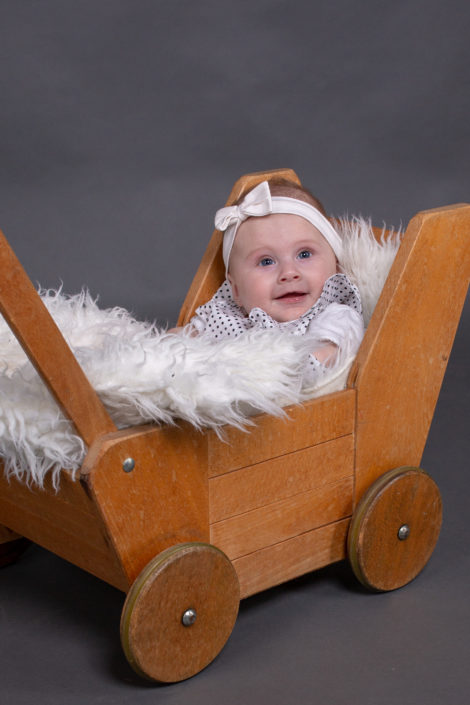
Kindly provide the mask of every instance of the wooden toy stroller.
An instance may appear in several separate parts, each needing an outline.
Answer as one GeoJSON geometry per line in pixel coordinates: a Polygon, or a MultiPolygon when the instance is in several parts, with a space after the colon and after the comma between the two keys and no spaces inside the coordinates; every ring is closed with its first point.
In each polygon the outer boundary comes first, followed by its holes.
{"type": "MultiPolygon", "coordinates": [[[[412,580],[428,561],[438,537],[441,521],[441,498],[433,479],[418,468],[467,289],[470,270],[470,205],[457,205],[419,213],[410,222],[344,389],[288,409],[288,421],[260,414],[250,434],[227,428],[228,444],[220,441],[213,431],[199,432],[184,422],[178,427],[147,425],[117,431],[4,237],[0,238],[0,310],[43,379],[89,448],[77,482],[64,470],[59,491],[31,489],[0,474],[0,532],[4,562],[12,561],[22,546],[20,536],[33,540],[127,593],[121,620],[121,640],[127,659],[138,673],[161,682],[174,682],[195,675],[215,658],[232,632],[240,599],[348,556],[357,578],[374,590],[393,590],[412,580]]],[[[209,299],[224,279],[220,233],[215,231],[182,308],[179,325],[187,323],[198,305],[209,299]]],[[[260,181],[279,175],[298,182],[291,169],[246,175],[237,181],[226,205],[230,205],[260,181]]]]}

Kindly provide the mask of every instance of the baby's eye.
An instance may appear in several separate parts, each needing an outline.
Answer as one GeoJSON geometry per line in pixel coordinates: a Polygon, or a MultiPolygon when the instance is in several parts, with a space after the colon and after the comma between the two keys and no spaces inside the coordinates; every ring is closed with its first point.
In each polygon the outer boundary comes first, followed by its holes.
{"type": "Polygon", "coordinates": [[[259,264],[263,267],[268,266],[272,264],[274,264],[274,260],[272,258],[268,257],[264,257],[260,260],[259,264]]]}
{"type": "Polygon", "coordinates": [[[299,258],[302,259],[306,259],[312,256],[312,252],[308,250],[302,250],[298,255],[299,258]]]}

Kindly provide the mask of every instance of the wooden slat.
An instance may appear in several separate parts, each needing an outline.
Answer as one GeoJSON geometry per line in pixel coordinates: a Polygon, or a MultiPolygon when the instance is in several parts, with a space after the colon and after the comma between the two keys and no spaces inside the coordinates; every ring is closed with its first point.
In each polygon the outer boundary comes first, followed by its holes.
{"type": "Polygon", "coordinates": [[[172,545],[188,541],[209,541],[207,474],[207,452],[206,437],[186,423],[180,427],[141,426],[111,434],[91,448],[83,466],[81,477],[97,507],[109,532],[110,539],[131,584],[146,564],[160,552],[172,545]],[[129,457],[135,460],[135,469],[130,473],[123,472],[123,461],[129,457]]]}
{"type": "MultiPolygon", "coordinates": [[[[193,316],[197,307],[210,299],[225,279],[225,269],[222,257],[222,233],[215,229],[181,309],[178,321],[179,326],[185,325],[193,316]]],[[[274,177],[287,179],[296,183],[301,183],[292,169],[278,169],[269,171],[250,173],[237,180],[226,203],[227,206],[232,205],[243,195],[264,180],[268,180],[274,177]]]]}
{"type": "Polygon", "coordinates": [[[85,442],[89,446],[101,434],[116,430],[114,425],[62,335],[4,236],[0,230],[0,311],[38,372],[62,409],[73,422],[85,442]]]}
{"type": "Polygon", "coordinates": [[[53,489],[31,490],[16,481],[7,482],[2,473],[0,480],[0,522],[125,591],[148,562],[168,546],[187,541],[209,541],[207,482],[207,446],[205,436],[185,423],[180,428],[144,426],[117,432],[102,437],[91,447],[82,467],[80,481],[73,482],[65,472],[62,477],[60,490],[56,495],[53,489]],[[129,457],[135,458],[135,469],[129,473],[123,472],[123,461],[129,457]]]}
{"type": "Polygon", "coordinates": [[[227,428],[225,442],[219,439],[215,433],[208,433],[208,458],[209,476],[213,477],[238,468],[251,465],[352,433],[354,429],[355,416],[355,390],[349,389],[314,399],[301,405],[286,407],[287,419],[262,414],[254,418],[256,426],[244,432],[234,428],[227,428]]]}
{"type": "MultiPolygon", "coordinates": [[[[2,507],[9,504],[17,508],[13,512],[20,515],[23,511],[43,517],[45,521],[55,526],[58,531],[64,531],[72,535],[79,534],[85,541],[98,542],[104,547],[106,546],[101,523],[98,519],[94,508],[80,483],[69,479],[68,475],[64,473],[61,479],[61,485],[65,486],[69,484],[73,486],[73,493],[78,501],[64,501],[61,491],[57,492],[50,488],[41,489],[32,487],[28,488],[24,484],[13,479],[8,481],[1,477],[0,482],[0,502],[2,507]]],[[[4,518],[3,511],[0,515],[3,522],[4,518]]],[[[16,524],[15,530],[22,531],[16,524]]],[[[9,522],[5,521],[5,525],[12,526],[9,522]]],[[[60,537],[56,538],[60,543],[60,537]]]]}
{"type": "Polygon", "coordinates": [[[349,477],[314,490],[308,491],[234,517],[212,524],[210,528],[211,543],[223,550],[231,560],[253,552],[321,526],[351,515],[352,511],[353,478],[349,477]]]}
{"type": "Polygon", "coordinates": [[[241,597],[244,598],[309,572],[343,559],[346,555],[346,541],[350,520],[344,519],[250,554],[234,560],[233,564],[237,572],[240,584],[241,597]]]}
{"type": "MultiPolygon", "coordinates": [[[[67,529],[59,528],[54,523],[44,522],[42,517],[37,514],[22,510],[20,516],[23,536],[46,548],[62,558],[68,560],[78,567],[83,569],[124,592],[128,590],[129,584],[109,550],[107,546],[103,549],[95,543],[89,543],[78,533],[70,533],[67,529]],[[73,546],[73,560],[70,560],[71,556],[70,546],[73,546]],[[56,540],[59,534],[61,539],[60,543],[56,540]]],[[[13,504],[10,508],[12,512],[9,519],[8,514],[8,505],[2,505],[2,513],[6,512],[6,519],[11,521],[13,526],[17,520],[13,504]]]]}
{"type": "Polygon", "coordinates": [[[308,490],[312,490],[346,477],[353,475],[354,463],[354,438],[350,435],[322,444],[228,473],[209,480],[209,518],[211,523],[240,514],[308,490]]]}
{"type": "Polygon", "coordinates": [[[128,583],[109,541],[106,529],[80,482],[73,482],[65,472],[61,479],[61,487],[66,489],[62,494],[62,489],[57,493],[50,487],[43,490],[36,488],[29,488],[14,479],[7,481],[3,474],[3,467],[0,467],[0,521],[8,527],[124,591],[128,588],[128,583]]]}
{"type": "Polygon", "coordinates": [[[387,470],[405,465],[418,466],[420,462],[468,286],[470,274],[470,205],[457,205],[420,213],[410,222],[350,374],[348,385],[357,387],[356,472],[356,501],[376,478],[387,470]]]}

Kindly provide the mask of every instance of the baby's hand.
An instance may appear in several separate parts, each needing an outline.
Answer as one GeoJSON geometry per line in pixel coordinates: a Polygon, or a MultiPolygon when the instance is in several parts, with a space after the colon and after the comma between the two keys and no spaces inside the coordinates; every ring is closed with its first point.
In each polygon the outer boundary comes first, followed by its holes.
{"type": "Polygon", "coordinates": [[[312,353],[316,359],[327,367],[333,365],[336,359],[337,354],[338,350],[338,346],[333,343],[326,343],[326,344],[315,350],[312,353]]]}

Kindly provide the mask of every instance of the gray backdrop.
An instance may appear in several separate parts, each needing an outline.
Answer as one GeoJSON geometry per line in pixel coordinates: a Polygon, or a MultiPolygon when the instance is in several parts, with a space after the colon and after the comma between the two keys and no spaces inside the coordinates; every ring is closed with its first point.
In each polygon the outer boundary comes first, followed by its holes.
{"type": "MultiPolygon", "coordinates": [[[[0,224],[34,282],[74,293],[86,285],[103,306],[123,305],[139,317],[173,322],[211,232],[214,211],[224,203],[235,179],[245,172],[291,166],[332,212],[371,215],[376,224],[404,225],[416,211],[469,199],[469,51],[470,7],[464,0],[298,2],[294,0],[78,0],[0,0],[0,224]]],[[[112,588],[37,547],[29,551],[18,565],[2,571],[0,585],[0,662],[2,702],[14,705],[30,703],[297,703],[350,704],[466,703],[469,686],[468,529],[468,349],[470,314],[466,306],[422,463],[439,483],[445,502],[445,524],[436,553],[418,581],[395,593],[370,596],[357,587],[346,565],[334,566],[245,601],[230,642],[213,665],[193,680],[170,687],[144,686],[130,670],[119,650],[118,627],[122,596],[112,588]]]]}

